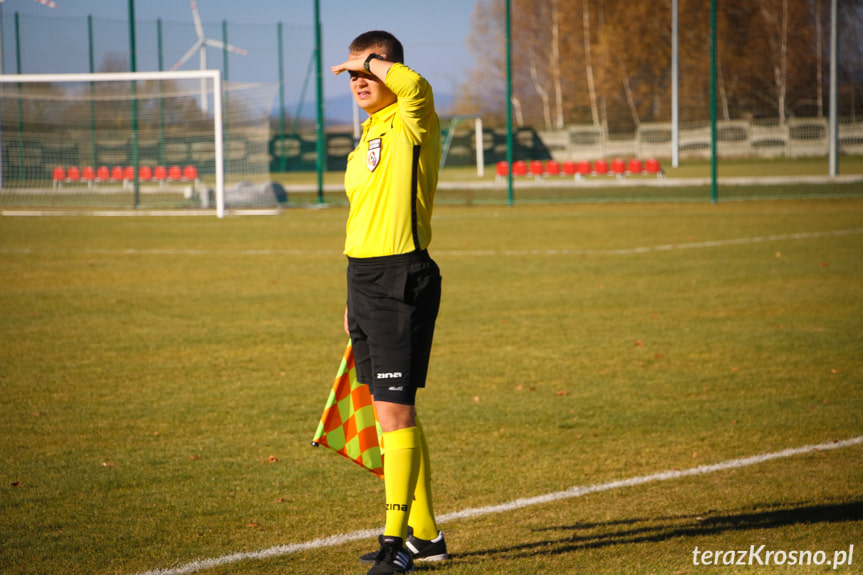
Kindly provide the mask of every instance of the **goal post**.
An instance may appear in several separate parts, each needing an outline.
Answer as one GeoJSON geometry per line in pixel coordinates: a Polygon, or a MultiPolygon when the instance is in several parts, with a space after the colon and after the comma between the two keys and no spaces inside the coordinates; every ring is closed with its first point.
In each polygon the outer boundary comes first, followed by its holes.
{"type": "MultiPolygon", "coordinates": [[[[478,178],[482,178],[484,174],[485,157],[484,156],[485,140],[483,132],[482,116],[478,114],[472,114],[468,115],[459,115],[451,117],[446,131],[446,135],[442,145],[441,169],[445,166],[450,155],[453,150],[453,145],[456,129],[461,122],[473,120],[473,126],[474,130],[473,139],[473,145],[476,168],[478,178]]],[[[463,145],[460,151],[464,154],[470,152],[469,147],[463,145]]]]}
{"type": "MultiPolygon", "coordinates": [[[[245,184],[269,177],[269,118],[276,86],[253,84],[224,84],[218,70],[190,71],[78,74],[0,75],[0,206],[53,209],[112,208],[151,210],[215,208],[217,216],[224,217],[227,205],[226,180],[245,184]]],[[[258,203],[246,193],[241,207],[278,207],[278,202],[258,203]]]]}

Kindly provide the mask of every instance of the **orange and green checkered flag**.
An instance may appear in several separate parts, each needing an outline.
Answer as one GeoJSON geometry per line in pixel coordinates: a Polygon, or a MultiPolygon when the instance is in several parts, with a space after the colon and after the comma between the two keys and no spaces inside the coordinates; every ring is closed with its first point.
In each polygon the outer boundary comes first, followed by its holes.
{"type": "Polygon", "coordinates": [[[313,446],[324,445],[367,469],[379,477],[383,479],[382,450],[380,446],[381,429],[377,419],[368,386],[357,381],[351,341],[349,341],[312,442],[313,446]]]}

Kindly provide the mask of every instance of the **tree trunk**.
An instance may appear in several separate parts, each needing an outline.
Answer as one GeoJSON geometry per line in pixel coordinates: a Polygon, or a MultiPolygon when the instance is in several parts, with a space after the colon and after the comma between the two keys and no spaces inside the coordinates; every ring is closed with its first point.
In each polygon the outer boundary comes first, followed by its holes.
{"type": "Polygon", "coordinates": [[[551,0],[552,41],[550,69],[554,90],[555,107],[554,114],[554,128],[558,129],[562,129],[564,125],[563,108],[563,98],[561,80],[560,53],[560,15],[558,7],[558,0],[551,0]]]}
{"type": "Polygon", "coordinates": [[[582,13],[584,42],[586,72],[589,97],[593,124],[596,128],[601,126],[599,110],[598,106],[592,62],[591,49],[590,26],[590,20],[588,0],[583,0],[583,9],[582,13]]]}
{"type": "Polygon", "coordinates": [[[536,65],[535,58],[531,58],[530,71],[535,90],[539,96],[542,104],[544,124],[546,129],[551,129],[552,125],[549,95],[539,78],[536,65]]]}
{"type": "Polygon", "coordinates": [[[779,92],[779,102],[780,124],[784,125],[786,121],[786,105],[787,83],[788,42],[788,29],[789,19],[788,0],[782,0],[782,6],[780,46],[780,69],[779,92]]]}
{"type": "Polygon", "coordinates": [[[627,102],[636,130],[640,127],[640,120],[636,104],[635,104],[628,75],[625,68],[623,70],[623,83],[627,102]]]}
{"type": "Polygon", "coordinates": [[[816,0],[815,11],[816,41],[816,57],[817,65],[816,69],[817,87],[816,91],[817,97],[817,118],[824,118],[823,83],[823,56],[822,52],[823,48],[822,44],[823,40],[823,36],[821,18],[821,0],[816,0]]]}
{"type": "Polygon", "coordinates": [[[777,15],[765,0],[761,0],[760,9],[765,21],[768,26],[767,35],[773,54],[773,74],[775,93],[775,103],[777,107],[779,122],[784,125],[786,118],[785,104],[787,87],[787,46],[788,11],[787,0],[781,0],[781,7],[776,9],[782,13],[777,15]]]}
{"type": "Polygon", "coordinates": [[[515,117],[515,122],[518,127],[524,127],[524,120],[521,103],[519,97],[513,96],[511,101],[515,117]]]}

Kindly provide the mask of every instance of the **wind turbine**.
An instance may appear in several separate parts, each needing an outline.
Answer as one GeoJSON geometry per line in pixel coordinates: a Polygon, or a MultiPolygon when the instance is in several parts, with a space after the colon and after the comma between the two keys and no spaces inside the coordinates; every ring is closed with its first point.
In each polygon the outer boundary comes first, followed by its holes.
{"type": "MultiPolygon", "coordinates": [[[[34,0],[37,2],[50,8],[58,8],[57,4],[51,0],[34,0]]],[[[0,74],[4,73],[3,72],[2,53],[2,39],[0,39],[0,74]]],[[[0,23],[2,23],[2,4],[5,0],[0,0],[0,23]]]]}
{"type": "MultiPolygon", "coordinates": [[[[207,70],[207,46],[236,53],[242,55],[249,54],[246,50],[224,43],[220,41],[206,38],[195,0],[190,0],[191,8],[198,39],[195,43],[171,69],[173,71],[177,70],[198,51],[200,58],[200,70],[207,70]]],[[[206,79],[201,79],[201,106],[204,113],[208,112],[208,99],[206,93],[206,79]]],[[[35,0],[41,2],[44,0],[35,0]]]]}
{"type": "MultiPolygon", "coordinates": [[[[34,0],[37,2],[51,8],[57,8],[57,4],[51,0],[34,0]]],[[[0,0],[0,4],[1,3],[5,0],[0,0]]]]}
{"type": "MultiPolygon", "coordinates": [[[[0,36],[0,74],[3,74],[3,38],[1,33],[0,36]]],[[[35,1],[49,8],[57,8],[57,3],[50,0],[37,0],[35,1]]],[[[0,29],[3,29],[3,0],[0,0],[0,29]]],[[[3,189],[3,162],[0,160],[0,189],[3,189]]],[[[0,145],[0,152],[2,152],[2,145],[0,145]]]]}

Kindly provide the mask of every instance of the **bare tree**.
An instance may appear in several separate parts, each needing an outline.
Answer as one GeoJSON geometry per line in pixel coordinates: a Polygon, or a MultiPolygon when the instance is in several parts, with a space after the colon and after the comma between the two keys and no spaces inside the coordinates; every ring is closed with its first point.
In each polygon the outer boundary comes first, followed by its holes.
{"type": "Polygon", "coordinates": [[[555,99],[554,127],[561,130],[564,126],[563,107],[563,98],[561,78],[560,51],[561,15],[559,8],[559,0],[551,0],[551,21],[552,25],[551,44],[551,55],[549,64],[551,77],[553,82],[555,99]]]}
{"type": "MultiPolygon", "coordinates": [[[[670,0],[659,2],[633,2],[626,0],[511,0],[513,12],[513,102],[520,122],[557,129],[573,123],[590,123],[617,131],[633,130],[643,123],[670,120],[670,0]]],[[[724,0],[717,15],[719,112],[723,119],[771,116],[784,123],[789,115],[818,117],[824,115],[824,44],[826,36],[823,0],[724,0]]],[[[478,112],[500,118],[505,108],[505,3],[501,0],[477,0],[469,42],[476,56],[476,67],[459,98],[459,110],[478,112]]],[[[710,47],[709,14],[704,0],[679,0],[680,100],[681,121],[704,122],[710,115],[710,47]]],[[[840,7],[840,70],[843,107],[851,109],[863,108],[862,45],[863,0],[842,0],[840,7]]]]}
{"type": "Polygon", "coordinates": [[[788,0],[758,0],[761,15],[766,25],[767,38],[773,57],[772,69],[773,67],[774,96],[780,124],[784,124],[786,119],[787,72],[788,50],[788,0]]]}

